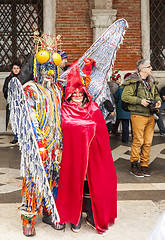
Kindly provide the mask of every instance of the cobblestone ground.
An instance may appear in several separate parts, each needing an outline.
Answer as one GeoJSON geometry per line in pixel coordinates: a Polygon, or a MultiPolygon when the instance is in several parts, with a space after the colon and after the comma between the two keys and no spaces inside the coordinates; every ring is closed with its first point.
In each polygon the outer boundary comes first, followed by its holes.
{"type": "MultiPolygon", "coordinates": [[[[37,217],[36,229],[37,235],[32,238],[39,240],[59,239],[63,240],[82,239],[96,240],[102,238],[109,240],[146,240],[154,225],[161,214],[165,209],[165,137],[160,137],[158,133],[155,133],[151,153],[150,167],[151,173],[151,177],[147,177],[139,179],[133,176],[129,173],[130,167],[129,159],[131,146],[131,136],[128,144],[123,144],[120,137],[110,135],[110,139],[111,147],[117,174],[118,184],[118,216],[114,225],[102,235],[100,235],[88,226],[85,221],[85,214],[84,212],[82,227],[79,233],[73,233],[70,229],[70,224],[67,224],[65,231],[56,231],[50,226],[42,223],[42,217],[37,217]]],[[[14,145],[9,143],[13,138],[13,136],[9,134],[0,134],[0,222],[0,240],[23,239],[27,239],[22,233],[22,226],[19,213],[17,208],[21,202],[21,189],[22,179],[19,172],[20,162],[20,153],[18,144],[14,145]]]]}

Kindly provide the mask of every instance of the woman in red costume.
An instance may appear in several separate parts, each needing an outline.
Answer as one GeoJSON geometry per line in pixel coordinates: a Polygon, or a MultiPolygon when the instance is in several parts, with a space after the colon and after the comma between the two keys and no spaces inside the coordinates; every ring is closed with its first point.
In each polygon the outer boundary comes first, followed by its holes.
{"type": "Polygon", "coordinates": [[[87,216],[87,223],[96,229],[101,234],[108,229],[108,226],[113,224],[117,215],[117,186],[116,173],[111,152],[108,132],[104,118],[97,104],[93,102],[91,97],[82,83],[82,78],[80,75],[80,70],[76,65],[69,73],[67,77],[67,84],[65,92],[65,100],[62,105],[61,118],[61,125],[63,133],[63,149],[61,166],[56,204],[59,214],[61,223],[71,223],[73,231],[78,232],[80,229],[81,225],[83,197],[85,190],[85,204],[87,216]]]}

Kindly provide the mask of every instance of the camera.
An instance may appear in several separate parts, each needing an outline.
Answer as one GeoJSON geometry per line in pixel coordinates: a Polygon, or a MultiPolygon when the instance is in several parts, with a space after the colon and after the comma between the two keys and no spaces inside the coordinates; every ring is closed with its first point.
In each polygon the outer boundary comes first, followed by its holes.
{"type": "Polygon", "coordinates": [[[159,111],[159,110],[155,108],[155,103],[154,99],[148,99],[146,100],[150,101],[148,107],[150,109],[150,113],[153,114],[160,112],[159,111]]]}

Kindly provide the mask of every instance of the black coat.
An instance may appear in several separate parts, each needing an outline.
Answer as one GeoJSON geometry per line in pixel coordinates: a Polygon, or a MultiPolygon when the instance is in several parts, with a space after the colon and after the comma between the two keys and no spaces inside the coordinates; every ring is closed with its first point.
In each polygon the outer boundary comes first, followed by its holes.
{"type": "MultiPolygon", "coordinates": [[[[7,100],[8,94],[8,86],[10,81],[13,77],[17,77],[19,79],[20,74],[17,75],[13,74],[13,72],[11,72],[11,74],[7,77],[6,77],[3,87],[3,94],[5,99],[7,100]]],[[[8,124],[10,116],[9,104],[7,104],[6,107],[6,132],[7,130],[8,124]]]]}
{"type": "Polygon", "coordinates": [[[164,101],[165,101],[163,98],[164,95],[165,97],[165,87],[162,87],[160,91],[160,96],[163,102],[164,101]]]}
{"type": "Polygon", "coordinates": [[[8,91],[8,85],[13,76],[12,72],[8,77],[6,77],[3,87],[3,91],[4,97],[7,101],[8,91]]]}
{"type": "Polygon", "coordinates": [[[33,80],[33,63],[34,57],[32,54],[27,61],[21,69],[20,75],[19,79],[22,85],[31,80],[33,80]]]}

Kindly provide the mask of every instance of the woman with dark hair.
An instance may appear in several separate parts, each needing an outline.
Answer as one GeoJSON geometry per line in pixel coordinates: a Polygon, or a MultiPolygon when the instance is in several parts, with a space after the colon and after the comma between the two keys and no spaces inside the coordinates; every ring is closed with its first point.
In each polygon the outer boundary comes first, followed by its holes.
{"type": "Polygon", "coordinates": [[[65,92],[65,100],[62,105],[61,116],[61,125],[63,133],[63,146],[62,159],[56,205],[59,213],[61,223],[71,223],[71,228],[74,232],[78,232],[81,227],[83,196],[84,195],[85,206],[87,215],[86,222],[100,233],[102,233],[109,228],[107,227],[113,224],[117,215],[117,187],[116,174],[110,147],[109,136],[105,121],[101,112],[98,106],[92,99],[82,82],[82,78],[80,75],[80,69],[75,65],[69,73],[67,77],[67,84],[65,92]]]}
{"type": "MultiPolygon", "coordinates": [[[[20,74],[21,66],[20,62],[17,61],[12,64],[12,69],[10,75],[6,77],[3,87],[3,91],[4,97],[7,101],[8,93],[8,86],[10,81],[13,77],[17,77],[18,79],[20,78],[20,74]]],[[[7,102],[6,109],[6,132],[7,130],[7,129],[9,121],[10,115],[9,105],[7,102]]],[[[15,144],[19,141],[18,140],[17,134],[14,134],[14,139],[9,143],[14,144],[15,144]]]]}

